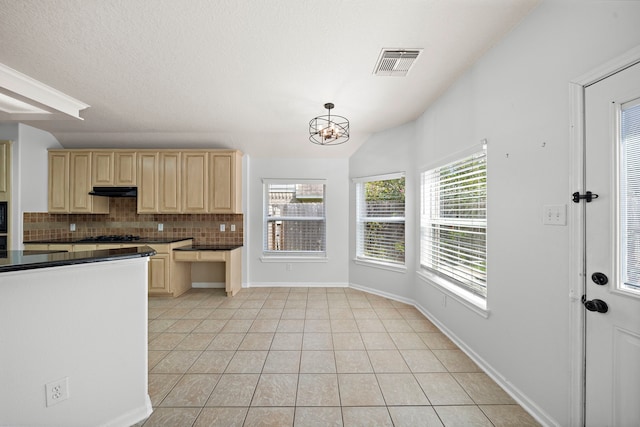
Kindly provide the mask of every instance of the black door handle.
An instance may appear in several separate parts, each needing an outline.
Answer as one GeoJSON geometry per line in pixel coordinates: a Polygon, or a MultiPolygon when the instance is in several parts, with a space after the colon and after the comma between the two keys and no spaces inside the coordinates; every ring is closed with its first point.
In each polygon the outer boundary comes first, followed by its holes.
{"type": "Polygon", "coordinates": [[[586,309],[593,312],[606,313],[608,312],[608,307],[607,303],[602,300],[598,299],[590,300],[586,300],[586,296],[582,296],[582,302],[586,309]]]}

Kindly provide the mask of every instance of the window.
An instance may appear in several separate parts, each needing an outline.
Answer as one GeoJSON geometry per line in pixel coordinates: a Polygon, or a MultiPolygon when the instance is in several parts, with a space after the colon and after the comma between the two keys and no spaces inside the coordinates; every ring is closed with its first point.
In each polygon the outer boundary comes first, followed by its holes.
{"type": "Polygon", "coordinates": [[[403,173],[356,179],[356,216],[357,220],[356,235],[357,240],[356,259],[361,260],[404,265],[405,259],[405,178],[403,173]]]}
{"type": "Polygon", "coordinates": [[[620,139],[621,143],[620,154],[619,200],[620,204],[619,210],[620,216],[620,250],[622,265],[622,282],[621,286],[622,290],[636,293],[640,292],[640,171],[637,165],[640,158],[640,101],[636,100],[623,106],[621,114],[620,139]]]}
{"type": "Polygon", "coordinates": [[[422,268],[444,278],[455,287],[472,293],[476,297],[486,298],[486,204],[487,196],[486,173],[486,152],[483,150],[440,167],[421,173],[422,204],[421,209],[421,244],[420,263],[422,268]]]}
{"type": "Polygon", "coordinates": [[[264,205],[264,246],[263,251],[265,255],[304,256],[325,256],[326,249],[325,214],[325,186],[324,181],[315,181],[299,180],[295,181],[265,180],[264,185],[265,200],[264,205]]]}

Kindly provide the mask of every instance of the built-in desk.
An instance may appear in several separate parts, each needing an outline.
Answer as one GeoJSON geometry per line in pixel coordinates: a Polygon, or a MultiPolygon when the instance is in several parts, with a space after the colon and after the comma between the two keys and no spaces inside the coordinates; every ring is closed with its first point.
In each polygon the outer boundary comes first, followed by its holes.
{"type": "Polygon", "coordinates": [[[225,290],[228,296],[234,296],[242,288],[241,257],[241,250],[242,246],[232,245],[234,246],[219,246],[194,245],[190,246],[179,247],[173,249],[173,260],[176,262],[225,262],[225,290]]]}

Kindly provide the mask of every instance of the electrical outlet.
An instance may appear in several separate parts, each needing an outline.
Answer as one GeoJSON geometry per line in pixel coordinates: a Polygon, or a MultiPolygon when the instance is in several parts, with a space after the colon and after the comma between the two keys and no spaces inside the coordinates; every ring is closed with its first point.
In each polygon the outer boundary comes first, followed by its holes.
{"type": "Polygon", "coordinates": [[[286,271],[292,271],[293,269],[293,264],[289,263],[287,263],[286,266],[286,271]]]}
{"type": "Polygon", "coordinates": [[[226,227],[225,224],[220,224],[220,232],[224,232],[226,231],[226,227]]]}
{"type": "Polygon", "coordinates": [[[158,225],[158,231],[161,232],[163,231],[163,225],[164,224],[160,223],[158,225]]]}
{"type": "Polygon", "coordinates": [[[230,230],[231,232],[235,232],[236,231],[236,227],[235,224],[231,224],[230,226],[230,230]]]}
{"type": "Polygon", "coordinates": [[[75,223],[71,223],[70,226],[70,230],[71,232],[75,232],[76,230],[76,225],[75,223]]]}
{"type": "Polygon", "coordinates": [[[59,380],[49,383],[45,385],[46,401],[46,406],[49,407],[57,404],[69,398],[69,389],[68,382],[69,378],[66,377],[59,380]]]}

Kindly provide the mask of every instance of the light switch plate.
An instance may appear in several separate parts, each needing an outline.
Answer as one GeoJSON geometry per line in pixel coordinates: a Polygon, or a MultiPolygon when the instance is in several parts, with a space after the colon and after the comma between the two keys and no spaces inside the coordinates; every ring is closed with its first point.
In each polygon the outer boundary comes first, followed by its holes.
{"type": "Polygon", "coordinates": [[[566,215],[566,205],[545,205],[543,208],[543,225],[551,225],[566,226],[567,222],[566,215]]]}

